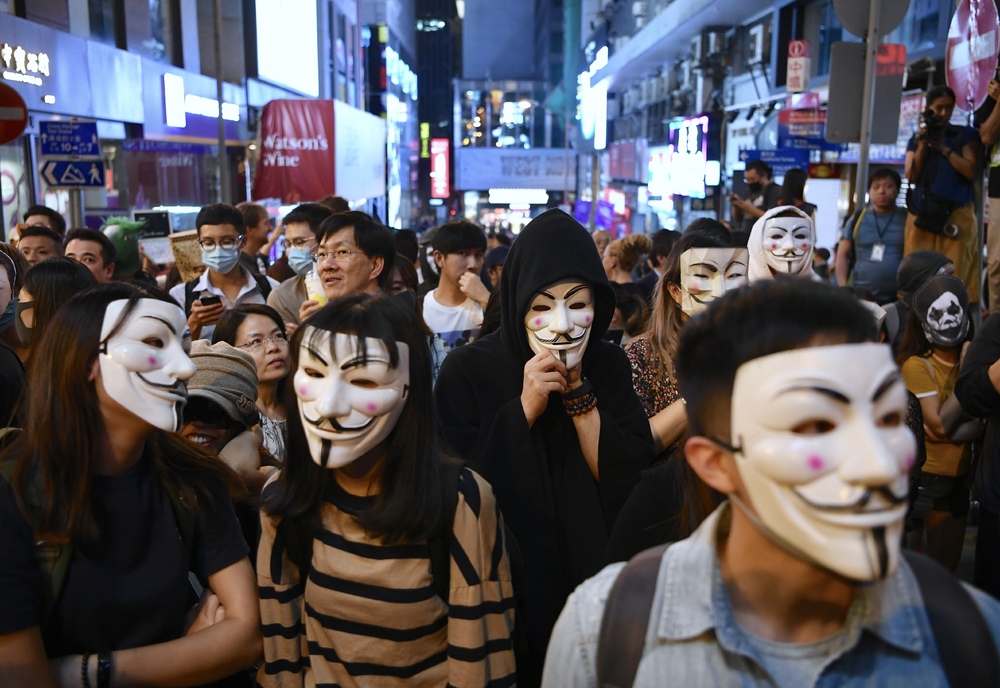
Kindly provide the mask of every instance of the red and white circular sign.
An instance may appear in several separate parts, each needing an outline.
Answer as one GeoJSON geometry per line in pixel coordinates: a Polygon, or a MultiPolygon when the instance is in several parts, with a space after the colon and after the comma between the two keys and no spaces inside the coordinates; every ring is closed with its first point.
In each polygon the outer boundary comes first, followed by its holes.
{"type": "Polygon", "coordinates": [[[28,120],[28,112],[25,102],[18,92],[6,84],[0,82],[0,144],[10,143],[19,137],[25,130],[28,120]]]}
{"type": "Polygon", "coordinates": [[[1000,51],[1000,31],[998,27],[998,13],[994,0],[961,0],[951,22],[947,40],[945,60],[947,84],[956,92],[956,107],[968,111],[975,111],[987,99],[987,84],[997,71],[997,58],[1000,51]]]}

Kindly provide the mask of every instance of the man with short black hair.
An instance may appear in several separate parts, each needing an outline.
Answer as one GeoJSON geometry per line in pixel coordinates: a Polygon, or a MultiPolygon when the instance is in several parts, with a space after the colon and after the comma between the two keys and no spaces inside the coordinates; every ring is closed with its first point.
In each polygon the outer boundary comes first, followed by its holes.
{"type": "Polygon", "coordinates": [[[170,295],[186,312],[192,339],[210,339],[217,321],[226,310],[243,303],[263,304],[274,285],[265,277],[255,276],[240,264],[240,252],[244,244],[245,227],[242,214],[235,207],[225,204],[212,204],[202,208],[195,219],[203,263],[207,268],[201,276],[186,283],[179,284],[170,290],[170,295]]]}
{"type": "Polygon", "coordinates": [[[679,232],[664,229],[656,232],[652,235],[652,248],[649,253],[648,260],[651,270],[636,282],[643,296],[651,306],[655,287],[663,273],[664,264],[674,245],[681,236],[679,232]]]}
{"type": "Polygon", "coordinates": [[[30,225],[21,229],[17,247],[23,254],[28,263],[33,266],[46,258],[63,256],[62,236],[55,231],[43,225],[30,225]]]}
{"type": "Polygon", "coordinates": [[[480,279],[487,243],[486,236],[480,227],[464,219],[444,224],[438,229],[433,241],[433,258],[441,277],[436,287],[422,298],[422,314],[425,322],[432,332],[440,336],[448,350],[470,342],[475,338],[482,323],[485,307],[489,299],[489,291],[480,279]]]}
{"type": "Polygon", "coordinates": [[[23,221],[26,226],[39,225],[47,227],[55,232],[60,236],[60,241],[66,232],[66,222],[62,215],[56,211],[43,205],[34,205],[29,207],[23,216],[23,221]]]}
{"type": "Polygon", "coordinates": [[[87,228],[79,228],[71,230],[67,235],[64,255],[85,265],[94,275],[99,285],[111,281],[115,269],[116,251],[112,242],[104,233],[98,230],[87,228]]]}
{"type": "MultiPolygon", "coordinates": [[[[376,219],[360,211],[348,211],[332,214],[321,223],[317,237],[318,247],[312,252],[315,268],[328,301],[358,291],[376,293],[385,290],[395,259],[395,243],[392,231],[376,219]]],[[[299,309],[299,322],[303,321],[322,306],[316,300],[306,300],[299,309]]]]}
{"type": "Polygon", "coordinates": [[[304,277],[315,267],[312,261],[312,253],[318,249],[317,235],[322,224],[332,213],[328,207],[317,203],[304,203],[296,207],[283,218],[285,241],[285,255],[289,268],[294,272],[294,276],[280,283],[267,298],[267,304],[276,310],[284,320],[286,325],[293,328],[299,324],[299,309],[308,298],[304,277]]]}
{"type": "Polygon", "coordinates": [[[767,686],[948,685],[994,685],[999,671],[1000,605],[977,590],[964,586],[936,563],[914,552],[901,552],[901,537],[908,504],[908,475],[915,459],[916,439],[905,423],[908,394],[888,346],[877,344],[873,318],[849,292],[810,280],[765,280],[719,298],[683,329],[675,366],[690,423],[685,458],[701,482],[728,498],[687,539],[640,554],[628,564],[613,564],[575,590],[565,606],[549,643],[543,686],[583,688],[602,685],[646,687],[756,685],[767,686]]]}

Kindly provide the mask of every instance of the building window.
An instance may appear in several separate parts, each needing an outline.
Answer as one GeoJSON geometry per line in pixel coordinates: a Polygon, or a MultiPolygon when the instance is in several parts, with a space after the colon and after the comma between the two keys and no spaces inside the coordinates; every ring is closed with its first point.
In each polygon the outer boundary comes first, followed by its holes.
{"type": "Polygon", "coordinates": [[[88,0],[91,39],[111,45],[116,45],[114,0],[88,0]]]}

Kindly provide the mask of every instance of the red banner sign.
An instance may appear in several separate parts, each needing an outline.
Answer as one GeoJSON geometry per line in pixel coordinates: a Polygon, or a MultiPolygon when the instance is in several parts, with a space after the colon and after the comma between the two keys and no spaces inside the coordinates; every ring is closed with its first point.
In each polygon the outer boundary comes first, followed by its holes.
{"type": "Polygon", "coordinates": [[[253,186],[252,198],[257,199],[278,198],[287,205],[318,200],[335,191],[334,126],[334,106],[331,100],[274,100],[264,106],[261,116],[261,156],[253,186]]]}
{"type": "Polygon", "coordinates": [[[431,197],[437,199],[447,199],[450,195],[449,149],[449,139],[438,138],[430,140],[431,184],[431,197]]]}

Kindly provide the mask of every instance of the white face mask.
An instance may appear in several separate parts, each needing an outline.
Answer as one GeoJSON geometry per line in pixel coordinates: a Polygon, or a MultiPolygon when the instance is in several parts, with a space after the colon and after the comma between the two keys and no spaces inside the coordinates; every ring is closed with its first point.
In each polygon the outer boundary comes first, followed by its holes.
{"type": "Polygon", "coordinates": [[[705,310],[711,301],[722,296],[728,291],[744,286],[747,282],[748,248],[690,248],[680,256],[680,288],[682,295],[680,306],[683,312],[692,316],[705,310]]]}
{"type": "Polygon", "coordinates": [[[968,330],[966,315],[958,296],[951,292],[945,292],[930,304],[922,323],[925,334],[930,341],[943,345],[953,345],[961,342],[968,330]]]}
{"type": "MultiPolygon", "coordinates": [[[[732,442],[736,449],[736,464],[754,513],[747,515],[767,537],[797,556],[855,581],[869,581],[884,578],[893,572],[899,560],[900,539],[907,507],[908,473],[915,459],[916,440],[905,423],[907,394],[889,347],[875,343],[800,348],[760,358],[742,365],[737,372],[732,399],[732,442]]],[[[735,497],[734,502],[747,512],[747,507],[735,497]]]]}
{"type": "Polygon", "coordinates": [[[102,345],[99,365],[103,387],[111,398],[154,427],[171,432],[179,429],[182,409],[187,399],[186,381],[197,370],[190,357],[190,335],[183,311],[175,304],[153,299],[141,299],[115,333],[109,337],[127,305],[127,300],[114,301],[106,308],[101,334],[102,345]]]}
{"type": "Polygon", "coordinates": [[[800,217],[774,217],[767,220],[763,228],[762,237],[765,259],[768,265],[775,274],[800,274],[807,264],[811,265],[811,255],[813,247],[813,233],[810,220],[800,217]]]}
{"type": "Polygon", "coordinates": [[[532,300],[524,317],[529,347],[536,354],[546,350],[566,365],[567,369],[572,369],[580,364],[586,349],[595,315],[594,298],[590,286],[581,282],[567,281],[551,285],[539,291],[532,300]]]}
{"type": "Polygon", "coordinates": [[[363,340],[364,351],[357,350],[358,338],[354,335],[333,333],[307,326],[299,354],[298,368],[293,379],[300,416],[312,459],[320,466],[331,469],[344,467],[363,456],[386,440],[394,428],[405,405],[409,389],[409,347],[397,341],[398,366],[391,368],[389,350],[379,338],[367,338],[363,340]]]}

